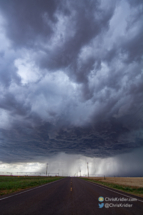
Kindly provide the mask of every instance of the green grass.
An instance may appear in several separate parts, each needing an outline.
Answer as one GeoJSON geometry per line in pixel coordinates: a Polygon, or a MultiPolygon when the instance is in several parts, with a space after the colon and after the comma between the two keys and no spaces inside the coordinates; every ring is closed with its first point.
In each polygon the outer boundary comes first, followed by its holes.
{"type": "Polygon", "coordinates": [[[111,188],[119,190],[135,195],[143,197],[143,189],[141,186],[140,188],[127,186],[123,185],[115,184],[101,181],[97,180],[90,179],[86,178],[82,178],[85,180],[100,184],[111,188]]]}
{"type": "Polygon", "coordinates": [[[37,186],[58,180],[62,178],[63,177],[42,177],[38,176],[33,177],[29,176],[0,176],[0,195],[3,195],[14,192],[29,188],[37,186]]]}

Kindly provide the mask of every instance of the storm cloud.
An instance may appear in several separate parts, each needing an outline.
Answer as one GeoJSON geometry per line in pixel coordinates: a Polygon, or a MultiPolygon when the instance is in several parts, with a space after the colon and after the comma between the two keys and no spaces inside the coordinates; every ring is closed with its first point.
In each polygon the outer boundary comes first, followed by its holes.
{"type": "Polygon", "coordinates": [[[36,0],[9,1],[0,1],[0,122],[0,142],[1,154],[0,160],[3,162],[27,162],[42,157],[54,156],[60,153],[102,158],[115,156],[116,155],[130,152],[143,146],[143,114],[142,110],[143,106],[143,63],[142,59],[143,49],[143,27],[142,23],[143,15],[142,10],[143,6],[142,1],[105,1],[92,0],[78,1],[36,0]]]}

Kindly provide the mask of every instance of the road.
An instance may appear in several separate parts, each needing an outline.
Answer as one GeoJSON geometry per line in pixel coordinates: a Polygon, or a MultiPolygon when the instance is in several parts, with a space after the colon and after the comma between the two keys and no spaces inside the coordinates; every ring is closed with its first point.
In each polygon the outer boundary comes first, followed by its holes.
{"type": "Polygon", "coordinates": [[[16,194],[12,194],[9,196],[4,196],[0,198],[0,214],[3,215],[64,215],[109,215],[114,215],[112,214],[121,215],[132,215],[130,214],[139,215],[143,215],[143,199],[139,197],[137,201],[128,202],[126,201],[104,201],[104,203],[121,204],[126,204],[126,207],[115,207],[105,208],[105,204],[101,209],[98,204],[99,204],[98,197],[102,196],[107,198],[126,198],[126,199],[132,195],[118,191],[90,182],[85,181],[79,178],[72,178],[68,177],[70,178],[65,178],[58,181],[54,182],[29,190],[24,191],[16,194]],[[132,204],[132,207],[127,207],[127,204],[132,204]]]}

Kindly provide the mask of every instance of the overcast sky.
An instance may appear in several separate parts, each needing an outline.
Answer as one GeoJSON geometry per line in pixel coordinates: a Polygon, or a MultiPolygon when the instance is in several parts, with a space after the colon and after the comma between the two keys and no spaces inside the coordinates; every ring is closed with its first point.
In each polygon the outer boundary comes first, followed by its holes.
{"type": "MultiPolygon", "coordinates": [[[[7,171],[13,166],[17,166],[19,172],[22,165],[32,165],[31,170],[42,171],[46,162],[51,162],[51,171],[57,172],[59,168],[64,170],[64,174],[73,174],[89,162],[92,174],[100,174],[109,173],[121,175],[141,175],[143,171],[143,68],[143,4],[142,0],[67,0],[4,0],[0,4],[0,163],[0,171],[7,171]],[[60,166],[52,167],[56,161],[60,166]],[[93,164],[97,161],[98,167],[93,164]],[[112,171],[107,170],[112,166],[112,171]]],[[[28,166],[26,170],[30,171],[28,166]]]]}

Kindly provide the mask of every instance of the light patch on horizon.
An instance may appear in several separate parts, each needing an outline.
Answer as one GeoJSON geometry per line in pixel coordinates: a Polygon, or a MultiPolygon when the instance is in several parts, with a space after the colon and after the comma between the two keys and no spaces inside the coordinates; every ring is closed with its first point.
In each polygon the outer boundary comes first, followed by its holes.
{"type": "Polygon", "coordinates": [[[38,173],[45,164],[38,162],[22,163],[17,163],[19,164],[15,163],[11,164],[1,162],[0,165],[0,174],[5,175],[3,174],[8,175],[25,175],[25,174],[27,175],[34,174],[38,173]]]}

